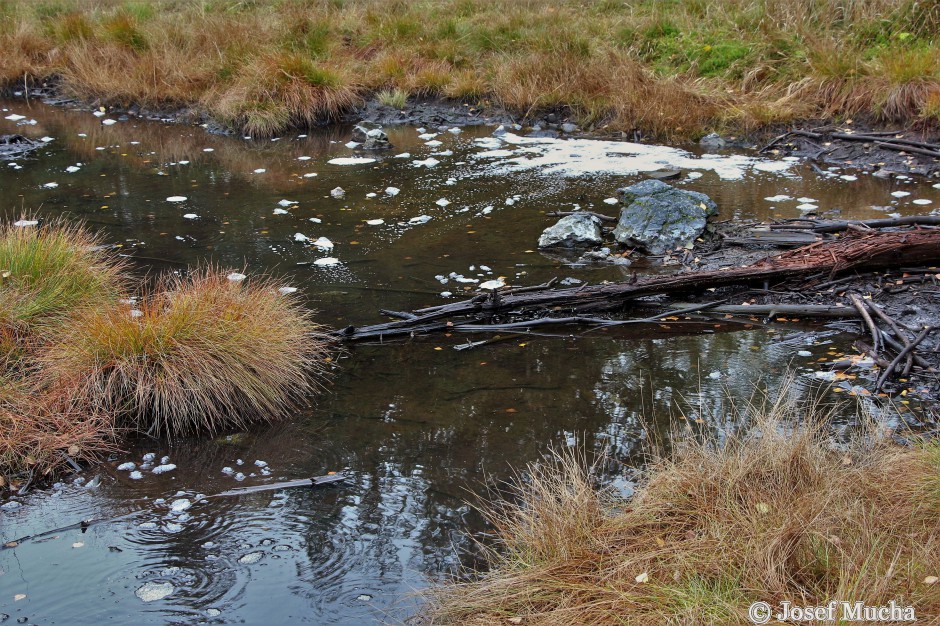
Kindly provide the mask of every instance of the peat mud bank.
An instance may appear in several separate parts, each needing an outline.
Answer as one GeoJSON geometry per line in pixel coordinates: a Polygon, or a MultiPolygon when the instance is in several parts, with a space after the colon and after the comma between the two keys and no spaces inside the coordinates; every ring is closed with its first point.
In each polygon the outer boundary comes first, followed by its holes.
{"type": "MultiPolygon", "coordinates": [[[[821,166],[846,166],[872,172],[876,176],[887,178],[903,175],[919,175],[936,178],[940,175],[940,136],[935,129],[896,128],[827,123],[807,124],[782,131],[779,135],[766,139],[758,149],[760,153],[804,158],[821,166]]],[[[836,175],[821,168],[817,171],[822,175],[836,175]]]]}

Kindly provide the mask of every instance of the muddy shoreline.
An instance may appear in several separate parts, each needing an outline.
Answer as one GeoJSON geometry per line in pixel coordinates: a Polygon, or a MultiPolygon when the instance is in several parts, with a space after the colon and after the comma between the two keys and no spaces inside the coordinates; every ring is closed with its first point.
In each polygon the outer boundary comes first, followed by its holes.
{"type": "MultiPolygon", "coordinates": [[[[746,133],[720,135],[713,133],[701,139],[698,144],[707,150],[720,151],[725,148],[755,150],[762,154],[799,157],[809,162],[824,176],[826,167],[849,167],[871,172],[885,178],[903,175],[940,179],[940,159],[922,154],[900,152],[867,143],[839,139],[832,134],[870,134],[904,138],[929,143],[940,143],[940,133],[937,128],[908,127],[865,120],[846,120],[840,123],[834,120],[812,119],[785,125],[772,125],[746,133]]],[[[574,137],[629,141],[645,143],[654,141],[638,128],[631,133],[607,131],[604,126],[582,129],[560,109],[556,111],[540,111],[532,115],[518,116],[497,105],[475,106],[465,102],[433,98],[411,98],[406,108],[400,110],[380,103],[374,95],[338,119],[324,121],[320,127],[368,122],[385,126],[407,125],[446,128],[453,126],[512,125],[526,134],[553,137],[574,137]]],[[[173,107],[159,108],[131,105],[103,107],[110,115],[202,127],[211,134],[238,135],[239,131],[213,118],[205,112],[192,107],[173,107]]],[[[11,87],[0,92],[0,97],[28,100],[32,98],[54,106],[65,106],[83,110],[97,110],[102,106],[97,102],[84,102],[63,93],[53,79],[27,90],[11,87]]]]}

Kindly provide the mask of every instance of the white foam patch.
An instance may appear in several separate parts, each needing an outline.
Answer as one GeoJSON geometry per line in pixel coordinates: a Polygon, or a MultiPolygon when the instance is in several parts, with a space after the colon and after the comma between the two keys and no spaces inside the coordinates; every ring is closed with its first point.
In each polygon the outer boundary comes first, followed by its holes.
{"type": "MultiPolygon", "coordinates": [[[[793,163],[741,155],[707,155],[697,156],[684,150],[663,146],[585,139],[561,139],[538,137],[523,137],[509,132],[498,138],[486,138],[475,140],[475,145],[492,149],[473,155],[478,158],[491,158],[497,145],[504,151],[511,150],[512,154],[505,158],[503,169],[510,171],[540,170],[545,173],[558,174],[565,176],[587,176],[605,173],[620,175],[630,175],[664,169],[711,170],[724,180],[737,180],[754,171],[792,176],[793,163]]],[[[491,164],[498,168],[500,164],[491,164]]]]}
{"type": "Polygon", "coordinates": [[[12,121],[19,121],[25,119],[25,116],[13,113],[5,117],[5,119],[12,121]]]}
{"type": "Polygon", "coordinates": [[[171,196],[166,198],[166,201],[171,202],[177,203],[178,202],[183,202],[187,200],[187,197],[183,196],[171,196]]]}
{"type": "Polygon", "coordinates": [[[372,163],[376,161],[376,159],[364,157],[342,157],[329,160],[328,163],[334,165],[342,165],[340,166],[363,164],[372,163]]]}
{"type": "Polygon", "coordinates": [[[324,257],[326,258],[321,258],[314,261],[314,265],[319,266],[333,266],[339,264],[339,259],[332,257],[324,257]]]}
{"type": "Polygon", "coordinates": [[[783,194],[778,194],[778,195],[766,197],[764,199],[769,202],[781,202],[793,199],[791,196],[783,194]]]}
{"type": "Polygon", "coordinates": [[[913,204],[922,205],[926,205],[931,204],[932,201],[928,199],[916,199],[912,201],[913,204]]]}
{"type": "Polygon", "coordinates": [[[891,196],[899,198],[904,197],[911,195],[910,192],[904,191],[895,191],[890,193],[891,196]]]}

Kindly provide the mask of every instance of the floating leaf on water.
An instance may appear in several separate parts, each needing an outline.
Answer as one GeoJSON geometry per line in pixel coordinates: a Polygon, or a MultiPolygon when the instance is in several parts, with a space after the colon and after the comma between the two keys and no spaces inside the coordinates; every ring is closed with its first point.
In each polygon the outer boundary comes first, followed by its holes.
{"type": "Polygon", "coordinates": [[[82,548],[85,544],[82,542],[76,542],[72,544],[72,548],[75,549],[82,548]]]}
{"type": "Polygon", "coordinates": [[[15,594],[14,597],[14,602],[18,602],[28,597],[27,596],[26,594],[19,593],[21,594],[15,594]]]}

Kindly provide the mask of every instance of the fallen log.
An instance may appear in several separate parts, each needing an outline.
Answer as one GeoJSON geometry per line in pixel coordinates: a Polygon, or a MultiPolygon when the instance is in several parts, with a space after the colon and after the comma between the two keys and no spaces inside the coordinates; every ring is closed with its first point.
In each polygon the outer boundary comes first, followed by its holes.
{"type": "Polygon", "coordinates": [[[748,266],[711,271],[699,271],[652,277],[634,281],[528,292],[500,292],[496,290],[465,300],[412,311],[414,317],[365,327],[350,326],[334,332],[338,338],[344,340],[376,339],[450,329],[468,323],[448,321],[457,318],[469,318],[476,323],[490,319],[497,315],[518,315],[542,317],[546,310],[573,312],[579,314],[589,311],[610,311],[621,307],[629,301],[643,296],[698,292],[706,289],[793,278],[828,272],[830,276],[849,270],[886,268],[901,265],[916,265],[940,261],[940,230],[881,232],[815,243],[769,257],[748,266]]]}
{"type": "Polygon", "coordinates": [[[940,226],[940,216],[909,216],[897,218],[889,218],[865,220],[823,221],[811,220],[803,218],[778,224],[771,224],[768,228],[772,230],[806,230],[818,233],[833,233],[847,230],[852,226],[859,226],[873,229],[878,228],[887,228],[916,225],[925,226],[940,226]]]}

